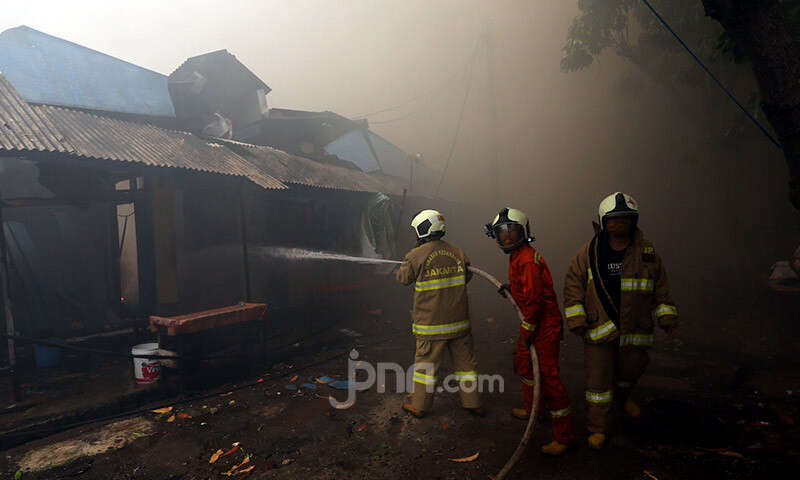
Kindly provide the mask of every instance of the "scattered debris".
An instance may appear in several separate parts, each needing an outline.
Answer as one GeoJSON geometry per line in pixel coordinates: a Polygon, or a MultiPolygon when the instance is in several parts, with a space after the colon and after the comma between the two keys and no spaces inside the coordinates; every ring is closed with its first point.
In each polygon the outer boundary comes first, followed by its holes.
{"type": "Polygon", "coordinates": [[[218,449],[211,457],[209,461],[210,465],[216,462],[223,454],[224,453],[222,449],[218,449]]]}
{"type": "Polygon", "coordinates": [[[259,378],[257,381],[257,383],[261,383],[265,380],[263,378],[259,378]]]}
{"type": "Polygon", "coordinates": [[[360,432],[367,429],[367,425],[365,424],[361,424],[363,425],[359,425],[355,430],[356,432],[360,432]]]}
{"type": "Polygon", "coordinates": [[[133,432],[134,439],[135,438],[139,438],[149,436],[149,434],[147,434],[139,432],[133,432]]]}
{"type": "MultiPolygon", "coordinates": [[[[336,404],[335,407],[337,409],[347,409],[351,407],[355,404],[355,400],[351,400],[350,402],[341,402],[336,404]]],[[[328,397],[334,400],[335,402],[335,397],[328,397]]]]}
{"type": "Polygon", "coordinates": [[[293,383],[297,380],[299,376],[297,375],[296,375],[292,377],[289,382],[292,383],[293,383]]]}
{"type": "Polygon", "coordinates": [[[175,421],[176,416],[173,414],[167,419],[167,423],[171,423],[175,421]]]}
{"type": "Polygon", "coordinates": [[[467,457],[451,459],[448,459],[453,462],[464,463],[475,461],[479,456],[479,451],[474,454],[474,455],[467,457]]]}
{"type": "Polygon", "coordinates": [[[662,458],[663,456],[662,454],[655,450],[641,449],[637,449],[638,452],[647,457],[656,459],[658,458],[662,458]]]}
{"type": "Polygon", "coordinates": [[[229,405],[233,405],[237,402],[234,400],[230,400],[229,403],[229,405]]]}
{"type": "Polygon", "coordinates": [[[236,475],[247,473],[248,473],[254,469],[255,467],[255,465],[251,465],[251,466],[236,472],[236,475]]]}
{"type": "Polygon", "coordinates": [[[300,388],[307,389],[316,390],[317,388],[318,387],[314,384],[306,383],[300,385],[300,388]]]}
{"type": "Polygon", "coordinates": [[[768,427],[773,426],[773,424],[769,422],[765,421],[761,420],[763,421],[757,421],[752,423],[751,426],[756,427],[768,427]]]}
{"type": "Polygon", "coordinates": [[[323,376],[316,379],[317,382],[323,384],[329,384],[334,381],[334,379],[328,376],[323,376]]]}
{"type": "Polygon", "coordinates": [[[744,455],[734,451],[725,451],[723,452],[719,452],[720,455],[743,459],[745,458],[744,455]]]}
{"type": "Polygon", "coordinates": [[[189,414],[181,412],[177,414],[178,417],[184,419],[188,419],[193,418],[189,414]]]}
{"type": "Polygon", "coordinates": [[[223,393],[218,396],[222,397],[225,397],[230,395],[234,392],[230,391],[229,392],[223,393]]]}
{"type": "MultiPolygon", "coordinates": [[[[236,470],[240,468],[246,464],[250,462],[250,457],[248,454],[242,461],[242,462],[232,467],[227,471],[222,473],[222,475],[229,476],[233,475],[236,470]]],[[[240,473],[242,472],[236,472],[238,473],[236,474],[240,473]]]]}
{"type": "Polygon", "coordinates": [[[20,480],[22,476],[22,471],[18,470],[15,474],[14,476],[14,480],[20,480]]]}
{"type": "Polygon", "coordinates": [[[353,330],[343,328],[338,331],[350,337],[360,337],[363,335],[362,334],[353,330]]]}
{"type": "Polygon", "coordinates": [[[700,449],[699,451],[695,451],[692,453],[696,456],[701,456],[707,453],[715,453],[719,455],[732,457],[741,459],[745,459],[745,456],[735,451],[730,450],[726,448],[714,448],[712,449],[700,449]]]}
{"type": "Polygon", "coordinates": [[[169,407],[160,408],[158,409],[152,410],[152,413],[161,414],[163,414],[171,412],[173,410],[173,406],[169,406],[169,407]]]}
{"type": "Polygon", "coordinates": [[[298,389],[297,385],[293,384],[288,384],[284,386],[284,389],[292,391],[296,391],[298,389]]]}
{"type": "Polygon", "coordinates": [[[221,455],[220,457],[224,457],[234,453],[238,451],[240,448],[239,442],[235,442],[237,443],[234,443],[232,448],[226,452],[221,455]]]}
{"type": "Polygon", "coordinates": [[[442,429],[443,431],[449,429],[451,425],[449,423],[445,423],[442,425],[442,429]]]}
{"type": "Polygon", "coordinates": [[[290,464],[294,462],[294,459],[288,458],[282,461],[281,465],[285,466],[290,464]]]}
{"type": "Polygon", "coordinates": [[[645,469],[643,473],[648,476],[651,480],[658,480],[658,478],[656,477],[648,471],[646,470],[645,469]]]}
{"type": "Polygon", "coordinates": [[[349,389],[350,385],[349,381],[338,380],[329,383],[327,384],[331,387],[340,390],[345,390],[349,389]]]}

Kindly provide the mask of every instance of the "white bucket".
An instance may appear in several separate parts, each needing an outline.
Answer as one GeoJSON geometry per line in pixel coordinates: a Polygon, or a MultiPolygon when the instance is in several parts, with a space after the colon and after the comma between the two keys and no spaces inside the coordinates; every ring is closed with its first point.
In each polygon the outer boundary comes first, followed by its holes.
{"type": "Polygon", "coordinates": [[[142,384],[154,383],[159,379],[161,366],[158,360],[146,358],[149,355],[158,355],[159,346],[158,343],[145,343],[133,347],[132,351],[134,367],[134,372],[137,383],[142,384]],[[144,357],[136,357],[141,354],[144,357]]]}

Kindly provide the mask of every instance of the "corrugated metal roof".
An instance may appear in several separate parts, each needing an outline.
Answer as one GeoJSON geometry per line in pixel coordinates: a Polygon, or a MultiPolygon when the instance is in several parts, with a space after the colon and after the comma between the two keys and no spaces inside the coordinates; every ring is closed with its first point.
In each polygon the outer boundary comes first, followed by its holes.
{"type": "Polygon", "coordinates": [[[245,159],[219,143],[207,141],[190,133],[163,129],[147,124],[124,121],[79,111],[49,106],[33,106],[38,110],[48,116],[63,134],[67,141],[76,148],[74,154],[82,157],[140,163],[152,166],[182,168],[221,174],[243,176],[266,189],[282,189],[287,187],[269,174],[267,170],[245,159]]]}
{"type": "Polygon", "coordinates": [[[54,126],[47,115],[42,114],[23,100],[4,76],[0,72],[0,150],[26,150],[58,152],[70,152],[74,150],[54,126]]]}
{"type": "Polygon", "coordinates": [[[99,110],[158,116],[174,116],[174,110],[167,86],[167,76],[158,73],[63,39],[49,35],[26,26],[20,26],[3,31],[0,35],[0,71],[4,71],[8,79],[26,101],[32,102],[99,110]]]}
{"type": "Polygon", "coordinates": [[[320,163],[310,159],[294,155],[267,146],[255,145],[230,140],[214,139],[225,144],[253,163],[262,167],[274,177],[285,183],[325,188],[355,191],[391,193],[396,194],[402,193],[403,186],[397,182],[367,174],[358,170],[320,163]]]}
{"type": "Polygon", "coordinates": [[[42,105],[32,105],[25,102],[7,80],[0,73],[0,151],[34,151],[63,153],[86,158],[139,163],[151,166],[181,168],[205,172],[246,177],[261,187],[269,189],[286,189],[285,185],[270,175],[264,167],[249,161],[219,143],[207,141],[190,133],[163,129],[147,124],[120,120],[92,114],[82,111],[42,105]]]}

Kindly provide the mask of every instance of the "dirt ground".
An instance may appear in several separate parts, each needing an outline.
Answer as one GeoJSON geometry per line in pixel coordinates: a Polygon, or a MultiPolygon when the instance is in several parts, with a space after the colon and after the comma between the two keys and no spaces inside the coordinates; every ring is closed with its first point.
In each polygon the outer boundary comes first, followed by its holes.
{"type": "MultiPolygon", "coordinates": [[[[401,412],[402,393],[378,393],[375,388],[358,394],[356,404],[347,409],[334,409],[326,397],[344,398],[346,393],[321,384],[288,391],[286,384],[314,383],[319,376],[345,379],[349,350],[355,346],[362,361],[411,364],[414,343],[402,308],[369,313],[341,326],[363,334],[359,338],[341,334],[325,337],[325,350],[313,343],[299,354],[239,383],[218,386],[199,392],[211,396],[195,401],[174,401],[170,412],[159,414],[150,412],[69,430],[6,450],[0,457],[2,478],[43,479],[208,479],[225,477],[260,479],[484,479],[498,471],[514,450],[525,427],[508,412],[521,403],[521,385],[512,372],[511,357],[517,328],[510,315],[499,319],[475,316],[473,326],[481,373],[501,374],[505,380],[505,392],[483,394],[488,416],[478,419],[459,408],[457,394],[438,394],[433,413],[419,420],[401,412]],[[449,460],[478,454],[474,461],[460,463],[449,460]],[[233,452],[210,464],[214,452],[233,452]]],[[[579,438],[574,448],[560,459],[540,456],[537,445],[550,439],[549,423],[539,423],[531,446],[508,478],[690,479],[794,478],[800,471],[800,372],[797,361],[775,358],[751,358],[730,352],[701,350],[659,334],[648,371],[635,395],[643,407],[644,417],[636,421],[620,418],[607,447],[598,453],[585,447],[582,344],[567,332],[562,347],[562,374],[571,395],[579,438]]]]}

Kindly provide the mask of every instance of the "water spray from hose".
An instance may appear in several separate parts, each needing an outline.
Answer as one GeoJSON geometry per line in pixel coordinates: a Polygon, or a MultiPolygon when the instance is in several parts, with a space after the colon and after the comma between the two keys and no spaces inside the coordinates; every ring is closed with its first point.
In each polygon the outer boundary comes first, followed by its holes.
{"type": "Polygon", "coordinates": [[[263,247],[255,250],[255,253],[260,254],[264,256],[277,257],[293,260],[339,261],[344,261],[353,263],[372,264],[402,264],[400,261],[378,258],[360,257],[321,251],[317,251],[295,248],[271,247],[263,247]]]}

